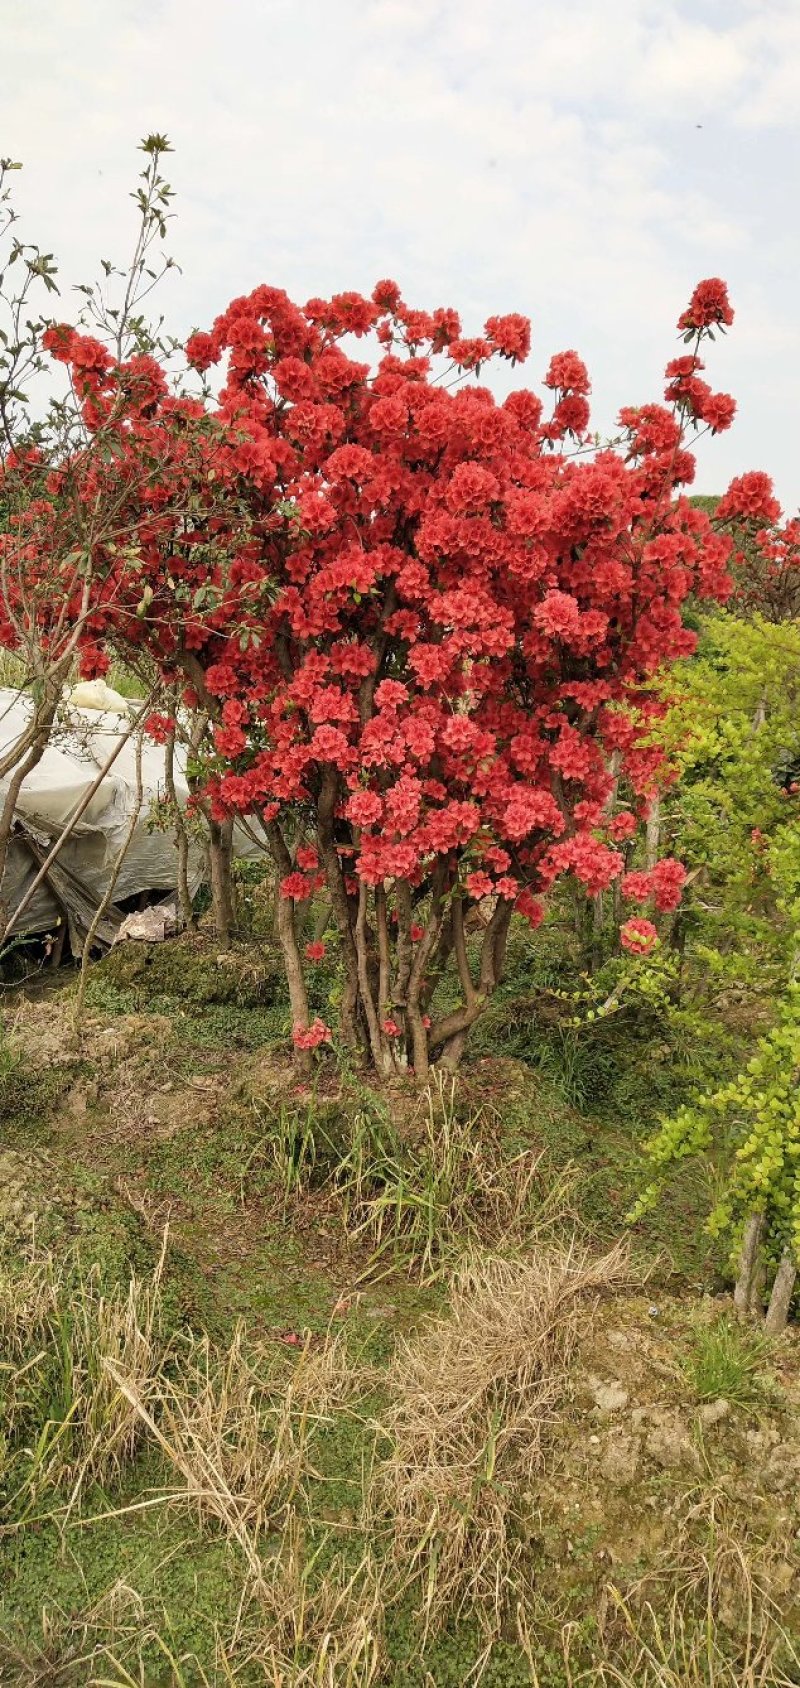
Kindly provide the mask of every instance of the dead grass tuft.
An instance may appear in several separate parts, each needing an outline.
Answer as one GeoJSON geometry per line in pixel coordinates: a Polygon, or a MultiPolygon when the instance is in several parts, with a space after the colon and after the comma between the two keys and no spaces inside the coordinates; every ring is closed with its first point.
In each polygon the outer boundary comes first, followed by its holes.
{"type": "Polygon", "coordinates": [[[83,1274],[74,1259],[57,1261],[52,1253],[33,1254],[19,1271],[0,1274],[0,1383],[5,1437],[18,1456],[24,1477],[13,1499],[32,1505],[44,1487],[70,1488],[69,1513],[87,1484],[112,1482],[134,1454],[141,1431],[140,1417],[128,1398],[132,1389],[141,1401],[154,1397],[166,1357],[161,1331],[161,1286],[167,1243],[165,1231],[160,1256],[149,1279],[131,1278],[127,1287],[103,1294],[96,1265],[83,1274]]]}
{"type": "Polygon", "coordinates": [[[201,1522],[217,1524],[240,1549],[252,1579],[252,1591],[264,1599],[268,1592],[261,1549],[266,1532],[283,1524],[306,1476],[312,1475],[311,1448],[314,1433],[347,1398],[357,1382],[342,1335],[328,1339],[318,1350],[307,1343],[287,1380],[275,1380],[272,1357],[264,1346],[249,1343],[245,1326],[238,1321],[227,1350],[216,1349],[207,1336],[187,1338],[170,1375],[162,1374],[155,1397],[148,1403],[112,1363],[109,1368],[132,1409],[180,1481],[178,1487],[161,1495],[164,1504],[186,1504],[201,1522]]]}
{"type": "Polygon", "coordinates": [[[420,1102],[419,1113],[402,1151],[389,1158],[381,1168],[380,1184],[370,1186],[368,1163],[346,1187],[351,1236],[369,1239],[379,1256],[386,1252],[426,1284],[434,1280],[471,1249],[503,1247],[505,1254],[551,1238],[568,1215],[571,1174],[563,1170],[553,1176],[541,1151],[526,1150],[509,1157],[485,1108],[466,1116],[459,1112],[455,1077],[435,1069],[420,1102]]]}
{"type": "Polygon", "coordinates": [[[426,1285],[451,1269],[464,1254],[478,1248],[520,1251],[552,1239],[569,1217],[573,1175],[570,1168],[554,1171],[543,1152],[529,1149],[509,1155],[497,1116],[486,1105],[464,1113],[453,1075],[436,1070],[399,1131],[386,1109],[367,1104],[354,1107],[344,1140],[311,1098],[303,1112],[283,1103],[275,1110],[262,1144],[254,1152],[271,1162],[286,1201],[323,1195],[336,1206],[348,1238],[372,1248],[371,1266],[398,1265],[426,1285]]]}
{"type": "Polygon", "coordinates": [[[269,1584],[260,1609],[261,1623],[248,1659],[258,1662],[268,1681],[299,1688],[368,1688],[378,1679],[383,1661],[383,1621],[384,1617],[383,1570],[368,1548],[355,1566],[348,1565],[342,1555],[335,1555],[322,1573],[318,1561],[327,1544],[323,1539],[311,1554],[307,1552],[303,1527],[295,1512],[290,1513],[281,1547],[271,1565],[269,1584]]]}
{"type": "Polygon", "coordinates": [[[402,1583],[416,1585],[426,1632],[469,1607],[477,1614],[489,1641],[498,1634],[504,1612],[519,1598],[519,1572],[526,1542],[521,1502],[529,1517],[534,1500],[531,1490],[544,1466],[548,1432],[566,1396],[568,1366],[581,1327],[598,1295],[625,1277],[627,1256],[621,1247],[600,1259],[574,1248],[540,1253],[525,1262],[483,1258],[463,1267],[456,1281],[449,1316],[428,1322],[417,1336],[401,1343],[392,1370],[393,1403],[380,1430],[391,1442],[391,1454],[376,1468],[371,1499],[374,1514],[387,1519],[396,1573],[402,1583]]]}
{"type": "MultiPolygon", "coordinates": [[[[0,1681],[14,1684],[16,1688],[88,1688],[98,1688],[102,1678],[96,1674],[110,1650],[123,1654],[137,1650],[141,1642],[145,1613],[141,1597],[120,1578],[92,1605],[77,1613],[64,1611],[56,1605],[44,1607],[40,1615],[39,1634],[24,1645],[9,1632],[0,1630],[0,1681]]],[[[127,1679],[121,1675],[117,1680],[120,1686],[127,1679]]]]}

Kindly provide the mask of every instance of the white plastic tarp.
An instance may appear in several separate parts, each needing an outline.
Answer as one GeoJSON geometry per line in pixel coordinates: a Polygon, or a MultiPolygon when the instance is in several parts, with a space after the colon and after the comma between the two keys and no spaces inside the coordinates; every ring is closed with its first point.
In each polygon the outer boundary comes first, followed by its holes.
{"type": "MultiPolygon", "coordinates": [[[[78,708],[67,702],[42,758],[23,783],[16,806],[16,819],[49,845],[58,837],[131,722],[129,715],[114,711],[78,708]]],[[[137,805],[136,748],[133,737],[124,744],[59,854],[58,866],[77,881],[96,905],[102,899],[137,805]]],[[[145,737],[142,754],[143,798],[132,837],[114,889],[114,903],[143,892],[175,890],[177,861],[173,826],[162,832],[152,826],[153,807],[165,792],[165,751],[145,737]]],[[[12,839],[2,887],[3,901],[10,911],[16,908],[39,867],[23,837],[12,839]]],[[[21,737],[30,715],[31,699],[12,690],[0,689],[0,756],[21,737]]],[[[51,930],[61,910],[52,886],[45,881],[38,889],[15,930],[32,933],[51,930]]],[[[204,877],[204,852],[200,841],[190,841],[190,888],[194,893],[204,877]]],[[[179,803],[185,805],[189,794],[185,774],[185,752],[175,746],[175,789],[179,803]]],[[[236,854],[254,857],[261,852],[246,834],[237,829],[236,854]]],[[[0,780],[0,805],[9,783],[0,780]]]]}

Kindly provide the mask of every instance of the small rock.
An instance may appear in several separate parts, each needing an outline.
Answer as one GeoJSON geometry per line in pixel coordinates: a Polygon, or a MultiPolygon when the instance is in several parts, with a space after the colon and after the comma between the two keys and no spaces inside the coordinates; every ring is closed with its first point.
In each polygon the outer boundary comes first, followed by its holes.
{"type": "Polygon", "coordinates": [[[657,1305],[651,1304],[648,1308],[648,1316],[651,1318],[658,1318],[660,1311],[657,1305]]]}
{"type": "Polygon", "coordinates": [[[633,1436],[618,1430],[608,1441],[601,1468],[606,1479],[613,1484],[624,1485],[631,1483],[635,1479],[639,1465],[640,1449],[638,1440],[633,1436]]]}
{"type": "Polygon", "coordinates": [[[760,1483],[764,1493],[775,1494],[796,1494],[800,1480],[800,1450],[796,1444],[779,1442],[771,1448],[767,1460],[760,1462],[760,1483]]]}
{"type": "Polygon", "coordinates": [[[688,1467],[698,1471],[700,1467],[699,1454],[691,1439],[687,1427],[679,1414],[663,1411],[647,1436],[645,1445],[647,1453],[660,1465],[669,1469],[688,1467]]]}
{"type": "Polygon", "coordinates": [[[713,1427],[730,1415],[730,1403],[721,1397],[713,1401],[706,1403],[700,1408],[699,1415],[700,1421],[705,1428],[713,1427]]]}
{"type": "Polygon", "coordinates": [[[773,1567],[770,1573],[770,1581],[774,1589],[779,1593],[786,1594],[795,1580],[796,1572],[795,1568],[789,1561],[782,1561],[773,1567]]]}
{"type": "Polygon", "coordinates": [[[628,1403],[628,1393],[619,1381],[619,1379],[609,1383],[601,1383],[595,1386],[593,1393],[596,1406],[602,1413],[611,1413],[623,1409],[628,1403]]]}

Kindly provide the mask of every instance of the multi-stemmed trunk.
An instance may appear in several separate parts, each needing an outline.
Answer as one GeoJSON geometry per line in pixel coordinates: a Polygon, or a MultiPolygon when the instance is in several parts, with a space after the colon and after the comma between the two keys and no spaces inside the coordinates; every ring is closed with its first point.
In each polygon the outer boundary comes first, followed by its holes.
{"type": "Polygon", "coordinates": [[[763,1247],[766,1222],[764,1211],[754,1211],[747,1220],[742,1235],[736,1284],[734,1290],[734,1305],[741,1316],[764,1318],[764,1327],[768,1335],[778,1335],[786,1326],[798,1270],[794,1250],[788,1243],[782,1253],[774,1279],[767,1309],[764,1316],[764,1304],[767,1276],[763,1247]]]}
{"type": "MultiPolygon", "coordinates": [[[[458,1065],[469,1034],[502,976],[511,910],[511,903],[500,899],[483,931],[475,973],[468,951],[464,925],[465,905],[459,888],[457,862],[443,858],[437,863],[423,894],[403,882],[370,886],[360,880],[357,891],[348,883],[342,863],[342,844],[334,832],[340,782],[332,768],[323,777],[317,805],[316,845],[333,921],[339,937],[343,973],[338,1032],[342,1046],[383,1080],[398,1078],[411,1069],[424,1082],[432,1060],[452,1068],[458,1065]],[[455,962],[462,996],[458,1004],[431,1025],[429,1011],[437,981],[452,958],[455,962]]],[[[278,897],[276,929],[284,960],[294,1026],[307,1027],[309,1014],[294,901],[278,897]]],[[[280,877],[288,876],[293,868],[292,854],[279,825],[273,821],[266,829],[270,852],[280,877]]],[[[307,1050],[296,1051],[303,1071],[308,1071],[307,1050]]],[[[359,847],[356,832],[344,853],[359,847]]]]}
{"type": "Polygon", "coordinates": [[[0,758],[0,779],[8,778],[0,810],[0,944],[8,931],[14,912],[7,909],[2,897],[2,884],[6,869],[18,800],[24,782],[41,761],[49,743],[62,693],[64,675],[60,664],[45,681],[39,700],[33,707],[30,721],[23,733],[0,758]]]}

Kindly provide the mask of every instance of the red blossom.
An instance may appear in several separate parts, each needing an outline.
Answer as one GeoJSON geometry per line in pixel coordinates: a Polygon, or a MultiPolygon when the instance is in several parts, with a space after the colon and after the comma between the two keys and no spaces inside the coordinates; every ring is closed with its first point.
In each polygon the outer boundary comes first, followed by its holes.
{"type": "Polygon", "coordinates": [[[646,903],[653,893],[653,885],[651,873],[637,870],[624,875],[621,882],[622,895],[627,899],[646,903]]]}
{"type": "Polygon", "coordinates": [[[164,745],[175,728],[174,718],[155,712],[147,717],[144,724],[144,732],[157,744],[164,745]]]}
{"type": "Polygon", "coordinates": [[[671,911],[678,907],[687,875],[686,870],[682,863],[670,857],[664,857],[657,862],[651,871],[651,877],[655,907],[661,912],[671,911]]]}
{"type": "Polygon", "coordinates": [[[710,428],[714,434],[726,430],[731,426],[736,414],[736,401],[730,395],[723,393],[711,393],[704,403],[701,412],[701,418],[710,428]]]}
{"type": "Polygon", "coordinates": [[[591,390],[588,373],[585,365],[576,352],[572,350],[553,355],[544,379],[547,386],[561,391],[584,396],[591,390]]]}
{"type": "Polygon", "coordinates": [[[331,1042],[331,1031],[319,1017],[316,1017],[308,1027],[304,1027],[300,1022],[294,1024],[292,1032],[292,1040],[295,1047],[300,1050],[311,1050],[318,1047],[324,1042],[331,1042]]]}
{"type": "Polygon", "coordinates": [[[503,356],[513,361],[524,360],[530,351],[531,327],[529,319],[517,313],[510,313],[504,316],[494,316],[489,318],[485,325],[485,333],[492,346],[503,356]]]}
{"type": "Polygon", "coordinates": [[[738,521],[757,522],[765,525],[777,521],[781,513],[781,506],[775,497],[771,478],[763,472],[751,471],[733,479],[727,491],[717,506],[716,519],[720,522],[734,522],[738,521]]]}
{"type": "Polygon", "coordinates": [[[316,870],[319,864],[319,860],[316,848],[312,846],[299,846],[296,852],[296,863],[298,868],[304,871],[311,871],[316,870]]]}
{"type": "Polygon", "coordinates": [[[312,883],[301,873],[295,872],[286,876],[281,880],[279,890],[282,898],[300,901],[307,900],[312,893],[312,883]]]}
{"type": "Polygon", "coordinates": [[[659,939],[655,926],[649,920],[638,917],[632,917],[620,928],[620,942],[625,949],[634,954],[646,954],[650,952],[659,939]]]}
{"type": "Polygon", "coordinates": [[[734,314],[729,302],[726,284],[720,278],[709,278],[698,283],[692,294],[689,305],[678,320],[678,328],[684,331],[701,330],[717,324],[728,326],[734,321],[734,314]]]}

